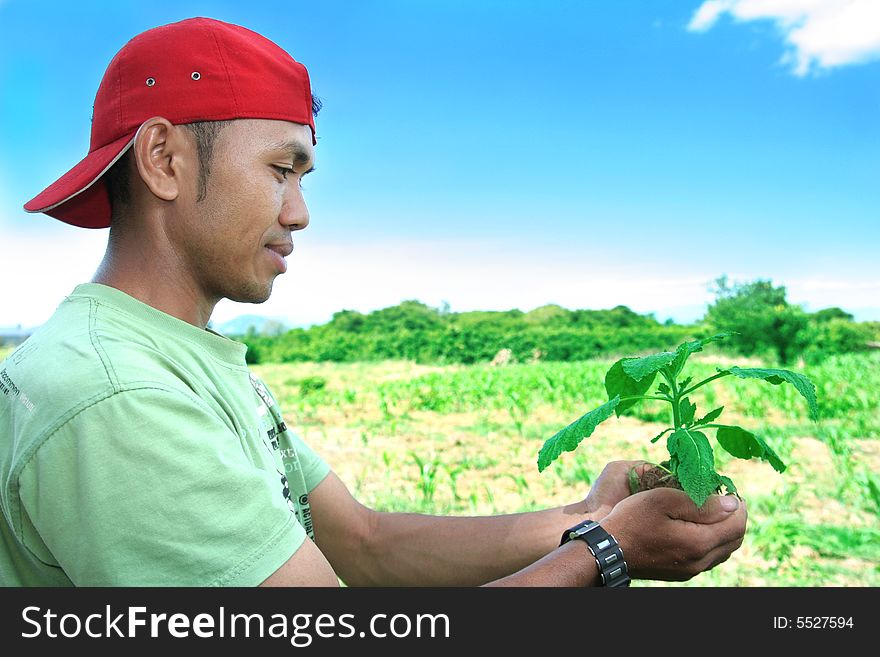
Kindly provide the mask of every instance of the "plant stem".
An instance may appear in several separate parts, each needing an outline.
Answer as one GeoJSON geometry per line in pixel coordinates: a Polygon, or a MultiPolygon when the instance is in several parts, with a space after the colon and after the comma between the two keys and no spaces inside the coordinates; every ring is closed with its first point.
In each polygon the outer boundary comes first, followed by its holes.
{"type": "Polygon", "coordinates": [[[680,416],[679,403],[681,396],[676,383],[675,377],[671,375],[665,369],[660,372],[669,384],[672,394],[672,398],[670,402],[672,406],[673,416],[673,427],[677,430],[681,424],[680,416]]]}
{"type": "Polygon", "coordinates": [[[690,393],[708,383],[714,380],[721,378],[730,374],[729,372],[720,372],[706,379],[695,384],[681,393],[682,396],[690,393]]]}

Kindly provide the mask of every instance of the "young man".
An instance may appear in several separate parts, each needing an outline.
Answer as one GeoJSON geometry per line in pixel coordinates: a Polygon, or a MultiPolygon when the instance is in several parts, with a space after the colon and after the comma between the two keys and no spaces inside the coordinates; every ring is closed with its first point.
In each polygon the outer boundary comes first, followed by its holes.
{"type": "Polygon", "coordinates": [[[85,159],[24,207],[80,227],[111,227],[106,254],[92,282],[77,286],[47,323],[0,365],[0,503],[0,584],[14,585],[337,585],[339,577],[349,585],[626,585],[631,577],[684,580],[725,560],[741,544],[746,524],[746,509],[733,497],[712,496],[699,511],[681,491],[665,489],[629,496],[626,474],[637,462],[609,463],[585,500],[538,512],[475,519],[375,512],[358,503],[324,461],[287,428],[273,395],[245,366],[245,347],[205,328],[220,298],[263,303],[293,248],[292,234],[310,221],[299,183],[313,167],[316,110],[306,69],[275,44],[242,27],[200,18],[152,29],[132,39],[111,62],[96,96],[90,151],[85,159]]]}

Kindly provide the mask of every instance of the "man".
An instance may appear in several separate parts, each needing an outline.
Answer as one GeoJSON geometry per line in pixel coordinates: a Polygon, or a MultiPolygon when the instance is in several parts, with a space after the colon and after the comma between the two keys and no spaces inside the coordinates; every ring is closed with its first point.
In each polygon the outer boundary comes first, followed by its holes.
{"type": "Polygon", "coordinates": [[[375,512],[358,503],[324,461],[287,428],[273,395],[245,366],[245,347],[205,328],[215,305],[222,298],[258,303],[265,301],[293,248],[291,234],[308,226],[309,217],[299,183],[313,169],[316,109],[306,69],[275,44],[240,26],[199,18],[150,30],[129,41],[111,62],[96,96],[89,156],[24,207],[81,227],[111,227],[106,254],[92,282],[78,286],[46,324],[0,365],[0,466],[3,519],[0,523],[0,580],[7,585],[338,585],[338,577],[350,585],[626,585],[631,577],[684,580],[725,560],[743,541],[747,513],[734,497],[712,496],[700,510],[680,491],[664,489],[628,496],[627,473],[637,462],[609,463],[585,500],[545,511],[484,518],[463,518],[375,512]]]}

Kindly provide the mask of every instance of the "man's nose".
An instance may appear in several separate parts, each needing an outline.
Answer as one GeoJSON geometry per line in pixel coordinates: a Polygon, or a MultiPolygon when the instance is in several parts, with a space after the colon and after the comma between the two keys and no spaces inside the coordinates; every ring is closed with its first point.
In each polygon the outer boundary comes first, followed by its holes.
{"type": "Polygon", "coordinates": [[[292,185],[290,191],[286,194],[279,219],[279,222],[286,226],[290,227],[292,231],[301,230],[307,227],[309,223],[309,212],[301,190],[298,186],[292,185]]]}

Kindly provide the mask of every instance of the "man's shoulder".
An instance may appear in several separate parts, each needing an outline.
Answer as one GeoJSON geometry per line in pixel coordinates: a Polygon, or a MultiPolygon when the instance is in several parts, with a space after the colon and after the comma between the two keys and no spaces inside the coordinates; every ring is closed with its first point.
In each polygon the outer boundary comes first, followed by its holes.
{"type": "Polygon", "coordinates": [[[148,387],[189,392],[191,387],[187,380],[190,373],[180,371],[166,352],[146,331],[139,333],[128,318],[119,322],[108,312],[96,312],[96,305],[87,298],[67,298],[47,322],[40,327],[0,364],[0,378],[25,406],[40,408],[40,415],[50,423],[99,400],[131,390],[148,387]]]}
{"type": "MultiPolygon", "coordinates": [[[[80,396],[88,391],[111,389],[119,385],[120,369],[125,369],[125,355],[142,351],[136,336],[127,335],[104,317],[97,321],[93,304],[87,299],[67,298],[48,320],[2,362],[2,368],[29,387],[38,386],[55,395],[64,396],[63,391],[71,390],[80,396]]],[[[131,358],[142,365],[151,359],[131,358]]]]}
{"type": "Polygon", "coordinates": [[[91,338],[88,308],[81,303],[66,300],[58,308],[55,313],[24,342],[15,349],[0,366],[7,379],[14,380],[17,389],[30,392],[30,397],[47,400],[54,398],[59,402],[67,395],[65,391],[81,393],[97,387],[106,387],[107,379],[105,371],[91,338]]]}

